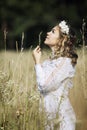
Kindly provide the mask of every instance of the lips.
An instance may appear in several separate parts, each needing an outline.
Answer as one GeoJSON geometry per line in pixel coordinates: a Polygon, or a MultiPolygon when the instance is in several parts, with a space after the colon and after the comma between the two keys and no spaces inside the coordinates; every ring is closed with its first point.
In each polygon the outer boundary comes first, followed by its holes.
{"type": "Polygon", "coordinates": [[[44,42],[46,44],[48,44],[49,40],[49,37],[47,35],[44,42]]]}
{"type": "Polygon", "coordinates": [[[49,39],[48,35],[46,38],[47,39],[49,39]]]}

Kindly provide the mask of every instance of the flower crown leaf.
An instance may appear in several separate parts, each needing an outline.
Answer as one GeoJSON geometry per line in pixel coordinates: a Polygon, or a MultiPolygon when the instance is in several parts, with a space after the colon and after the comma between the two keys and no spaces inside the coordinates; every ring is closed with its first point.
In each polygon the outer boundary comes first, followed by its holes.
{"type": "Polygon", "coordinates": [[[69,27],[66,23],[64,19],[63,22],[62,20],[59,24],[60,29],[61,27],[61,32],[67,34],[68,36],[69,32],[69,27]]]}

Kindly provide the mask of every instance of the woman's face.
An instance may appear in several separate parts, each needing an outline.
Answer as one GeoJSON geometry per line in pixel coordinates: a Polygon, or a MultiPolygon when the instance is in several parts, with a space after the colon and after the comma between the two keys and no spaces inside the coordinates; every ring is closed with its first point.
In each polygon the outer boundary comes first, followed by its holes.
{"type": "Polygon", "coordinates": [[[59,28],[60,27],[56,26],[54,28],[53,27],[51,31],[47,33],[47,36],[44,42],[45,44],[51,47],[56,46],[54,45],[58,44],[59,34],[59,28]]]}

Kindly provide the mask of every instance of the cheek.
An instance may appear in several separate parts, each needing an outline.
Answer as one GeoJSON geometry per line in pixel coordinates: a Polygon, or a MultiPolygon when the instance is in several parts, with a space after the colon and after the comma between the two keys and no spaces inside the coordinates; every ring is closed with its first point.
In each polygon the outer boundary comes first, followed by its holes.
{"type": "Polygon", "coordinates": [[[50,39],[46,39],[44,42],[45,44],[54,45],[58,44],[58,39],[54,38],[48,38],[50,39]]]}
{"type": "Polygon", "coordinates": [[[51,41],[54,45],[58,44],[58,40],[56,39],[52,39],[52,41],[51,41]]]}

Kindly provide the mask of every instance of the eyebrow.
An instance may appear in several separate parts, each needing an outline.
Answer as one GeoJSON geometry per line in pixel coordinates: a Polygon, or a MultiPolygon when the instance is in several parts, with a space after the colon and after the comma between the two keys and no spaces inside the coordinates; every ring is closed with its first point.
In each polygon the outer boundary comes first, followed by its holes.
{"type": "Polygon", "coordinates": [[[54,27],[53,30],[56,30],[54,27]]]}
{"type": "Polygon", "coordinates": [[[56,29],[54,28],[52,28],[51,31],[56,31],[56,29]]]}

